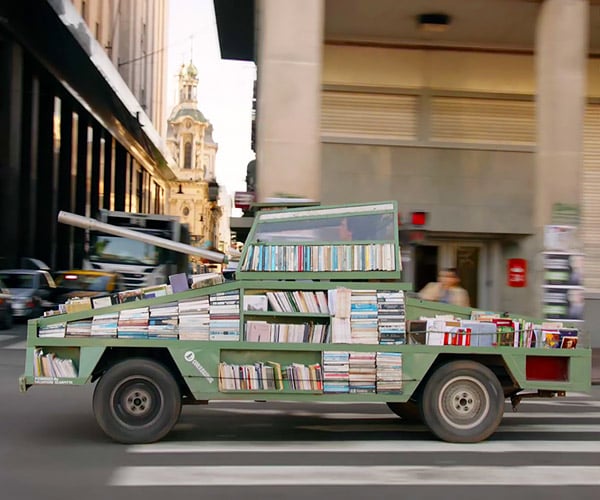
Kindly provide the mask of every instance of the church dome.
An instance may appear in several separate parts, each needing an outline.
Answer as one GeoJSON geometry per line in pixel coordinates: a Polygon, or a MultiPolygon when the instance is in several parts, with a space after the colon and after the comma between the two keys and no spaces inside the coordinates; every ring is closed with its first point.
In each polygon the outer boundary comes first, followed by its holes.
{"type": "Polygon", "coordinates": [[[189,77],[196,78],[198,74],[198,71],[191,61],[187,69],[187,73],[189,77]]]}
{"type": "Polygon", "coordinates": [[[200,110],[191,108],[184,107],[178,110],[168,121],[177,121],[182,118],[189,117],[193,120],[197,122],[208,122],[208,121],[200,110]]]}

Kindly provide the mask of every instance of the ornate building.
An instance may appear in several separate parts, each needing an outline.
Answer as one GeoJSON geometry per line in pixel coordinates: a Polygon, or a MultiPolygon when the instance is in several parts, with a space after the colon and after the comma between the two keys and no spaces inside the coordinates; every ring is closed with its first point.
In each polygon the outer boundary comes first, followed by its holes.
{"type": "Polygon", "coordinates": [[[197,97],[198,75],[196,67],[190,61],[190,65],[182,65],[179,75],[179,99],[167,122],[167,146],[174,160],[175,165],[173,171],[178,179],[171,183],[168,211],[170,214],[179,216],[182,222],[189,226],[191,244],[213,250],[218,248],[218,230],[221,213],[218,203],[219,187],[216,181],[215,170],[215,160],[218,147],[212,137],[213,127],[198,108],[197,97]]]}

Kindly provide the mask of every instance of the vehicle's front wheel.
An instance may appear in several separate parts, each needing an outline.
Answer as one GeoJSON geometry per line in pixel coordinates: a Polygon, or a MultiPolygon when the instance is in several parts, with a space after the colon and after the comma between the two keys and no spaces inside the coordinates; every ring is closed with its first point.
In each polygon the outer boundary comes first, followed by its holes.
{"type": "Polygon", "coordinates": [[[504,407],[504,397],[502,387],[498,379],[490,369],[480,363],[466,360],[457,360],[441,366],[431,375],[424,389],[422,403],[422,413],[424,422],[437,437],[448,442],[470,443],[485,440],[496,430],[502,419],[504,407]]]}
{"type": "Polygon", "coordinates": [[[169,432],[178,420],[181,409],[181,394],[178,386],[172,375],[163,365],[148,359],[130,359],[115,364],[101,377],[96,386],[93,397],[93,410],[98,424],[107,435],[116,441],[123,443],[148,443],[160,440],[169,432]]]}

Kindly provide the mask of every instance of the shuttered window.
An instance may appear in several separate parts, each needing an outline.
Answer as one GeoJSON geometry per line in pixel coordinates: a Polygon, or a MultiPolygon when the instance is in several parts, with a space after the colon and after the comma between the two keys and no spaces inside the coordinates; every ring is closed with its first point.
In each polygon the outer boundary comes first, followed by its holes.
{"type": "Polygon", "coordinates": [[[597,228],[600,228],[600,104],[588,104],[584,124],[584,160],[582,186],[582,212],[581,225],[585,254],[585,278],[584,285],[588,291],[600,292],[600,232],[597,228]]]}
{"type": "Polygon", "coordinates": [[[430,140],[440,142],[487,144],[499,144],[529,146],[533,146],[535,141],[535,105],[533,101],[471,97],[433,96],[431,102],[431,135],[430,140]]]}
{"type": "Polygon", "coordinates": [[[410,95],[330,91],[323,91],[322,99],[321,132],[323,136],[357,138],[372,138],[394,140],[415,140],[417,136],[417,126],[418,96],[410,95]]]}

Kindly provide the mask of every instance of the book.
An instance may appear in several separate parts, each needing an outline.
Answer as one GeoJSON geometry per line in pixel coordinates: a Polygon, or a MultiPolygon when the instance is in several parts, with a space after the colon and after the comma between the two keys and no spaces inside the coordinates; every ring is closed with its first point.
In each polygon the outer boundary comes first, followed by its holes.
{"type": "Polygon", "coordinates": [[[177,273],[179,274],[169,275],[169,284],[171,285],[173,293],[183,292],[184,291],[189,290],[188,278],[186,273],[177,273]]]}
{"type": "Polygon", "coordinates": [[[267,295],[261,295],[244,295],[243,300],[243,307],[244,311],[267,311],[268,307],[268,302],[267,295]]]}
{"type": "Polygon", "coordinates": [[[248,320],[246,323],[246,341],[251,342],[271,342],[273,341],[271,333],[271,325],[265,321],[258,321],[248,320]]]}

